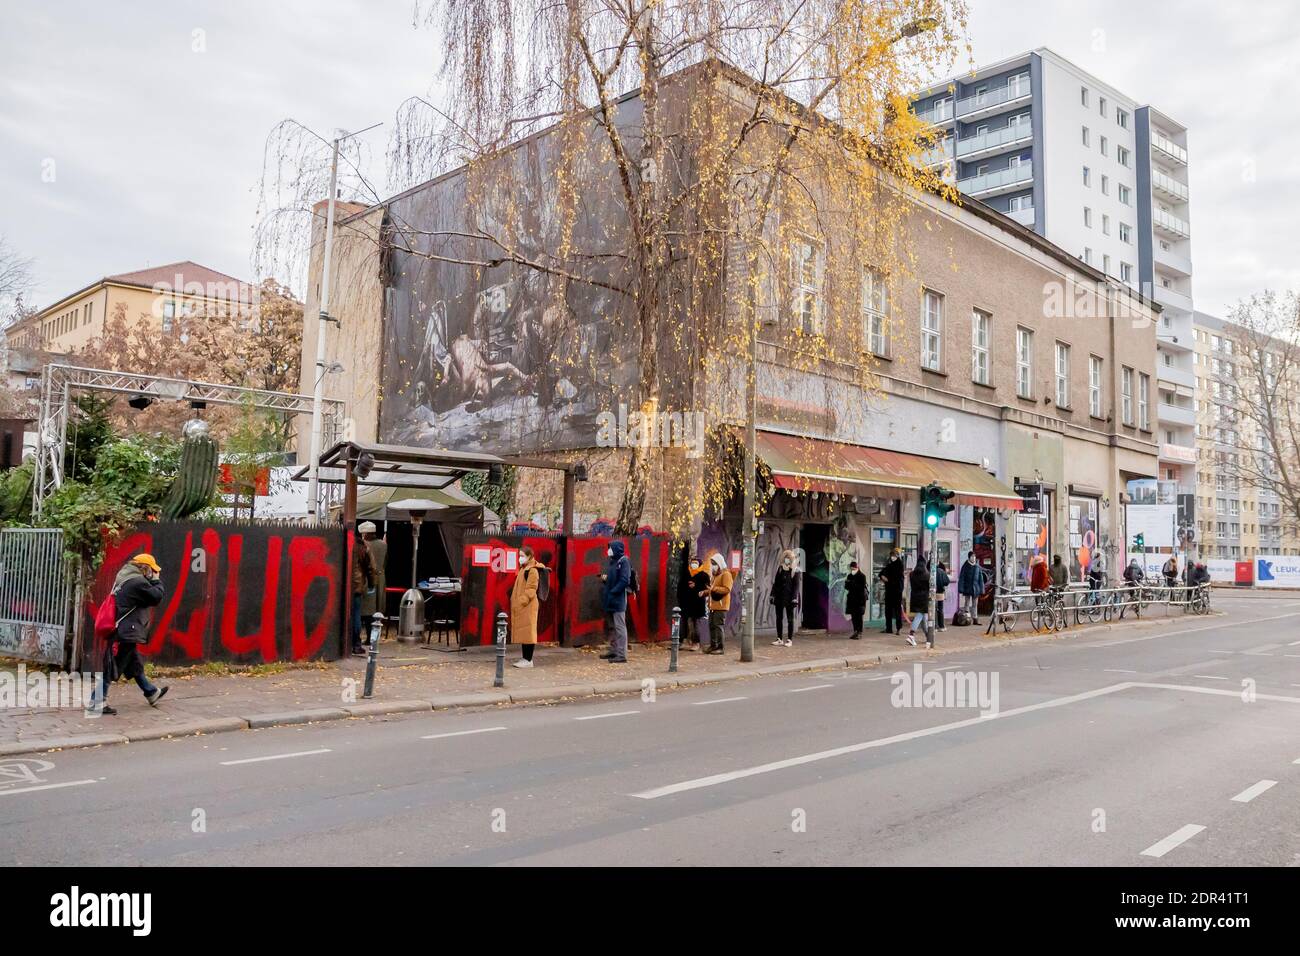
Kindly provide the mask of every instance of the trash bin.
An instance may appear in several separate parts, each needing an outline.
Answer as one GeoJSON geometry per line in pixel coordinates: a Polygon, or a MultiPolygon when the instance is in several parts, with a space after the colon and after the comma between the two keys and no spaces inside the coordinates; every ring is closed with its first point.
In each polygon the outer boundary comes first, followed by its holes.
{"type": "Polygon", "coordinates": [[[417,643],[422,639],[425,625],[425,598],[417,588],[411,588],[404,593],[400,603],[399,625],[397,638],[401,643],[417,643]]]}

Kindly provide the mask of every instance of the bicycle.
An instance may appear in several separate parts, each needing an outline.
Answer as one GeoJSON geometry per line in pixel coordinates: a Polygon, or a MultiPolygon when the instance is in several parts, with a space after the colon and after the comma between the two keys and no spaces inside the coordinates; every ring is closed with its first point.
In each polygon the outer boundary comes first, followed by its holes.
{"type": "Polygon", "coordinates": [[[1086,619],[1090,623],[1096,624],[1109,617],[1107,605],[1113,601],[1114,595],[1106,595],[1104,588],[1091,588],[1076,604],[1076,620],[1080,622],[1086,619]]]}
{"type": "Polygon", "coordinates": [[[1001,585],[994,584],[994,601],[993,608],[986,634],[994,634],[1000,625],[1003,633],[1009,633],[1013,631],[1022,610],[1020,597],[1012,597],[1004,598],[1003,595],[1015,595],[1014,591],[1001,585]],[[1003,601],[1001,610],[999,610],[999,601],[1003,601]]]}
{"type": "Polygon", "coordinates": [[[1034,630],[1050,630],[1061,631],[1065,625],[1064,592],[1056,588],[1052,588],[1044,592],[1036,592],[1035,597],[1035,602],[1030,614],[1030,623],[1034,630]]]}

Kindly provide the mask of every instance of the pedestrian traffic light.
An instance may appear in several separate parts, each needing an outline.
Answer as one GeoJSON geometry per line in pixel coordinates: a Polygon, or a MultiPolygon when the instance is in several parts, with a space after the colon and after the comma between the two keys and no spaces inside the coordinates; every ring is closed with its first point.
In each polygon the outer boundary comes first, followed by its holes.
{"type": "Polygon", "coordinates": [[[1134,550],[1143,551],[1145,546],[1144,543],[1144,533],[1139,533],[1134,536],[1134,550]]]}
{"type": "Polygon", "coordinates": [[[955,495],[954,491],[945,489],[936,483],[931,483],[920,489],[923,521],[924,526],[928,529],[936,529],[941,523],[946,514],[954,510],[955,506],[947,503],[955,495]]]}

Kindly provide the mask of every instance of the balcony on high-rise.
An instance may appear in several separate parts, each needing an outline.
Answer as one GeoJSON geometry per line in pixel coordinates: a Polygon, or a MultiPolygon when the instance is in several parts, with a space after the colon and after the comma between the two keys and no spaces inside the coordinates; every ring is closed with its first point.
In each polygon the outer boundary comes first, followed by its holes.
{"type": "Polygon", "coordinates": [[[967,160],[1032,142],[1033,131],[1031,122],[1010,123],[1004,127],[983,133],[965,137],[959,139],[956,146],[956,157],[967,160]]]}
{"type": "Polygon", "coordinates": [[[1160,233],[1176,239],[1190,239],[1190,224],[1185,220],[1171,213],[1153,206],[1152,215],[1152,220],[1155,230],[1160,233]]]}
{"type": "Polygon", "coordinates": [[[1188,154],[1185,148],[1177,144],[1153,128],[1151,134],[1151,144],[1152,150],[1161,156],[1180,165],[1188,165],[1188,154]]]}
{"type": "Polygon", "coordinates": [[[1032,91],[1028,73],[1012,78],[1006,84],[965,97],[957,101],[955,114],[958,119],[971,120],[996,113],[1022,105],[1030,99],[1032,91]]]}
{"type": "Polygon", "coordinates": [[[1152,168],[1151,181],[1153,191],[1167,199],[1176,202],[1188,202],[1190,193],[1188,185],[1158,170],[1152,168]]]}
{"type": "Polygon", "coordinates": [[[964,178],[957,180],[957,188],[962,192],[976,198],[1009,192],[1022,188],[1033,181],[1033,162],[1025,162],[990,172],[964,178]]]}

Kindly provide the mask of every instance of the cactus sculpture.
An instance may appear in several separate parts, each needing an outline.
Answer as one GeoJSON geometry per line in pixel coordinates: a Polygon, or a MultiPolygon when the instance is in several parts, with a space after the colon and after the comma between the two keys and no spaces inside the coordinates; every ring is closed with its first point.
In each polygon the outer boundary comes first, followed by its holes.
{"type": "Polygon", "coordinates": [[[179,471],[168,492],[161,509],[162,517],[167,520],[179,520],[197,512],[209,504],[215,492],[218,475],[218,446],[216,441],[206,434],[190,434],[184,439],[179,471]]]}

